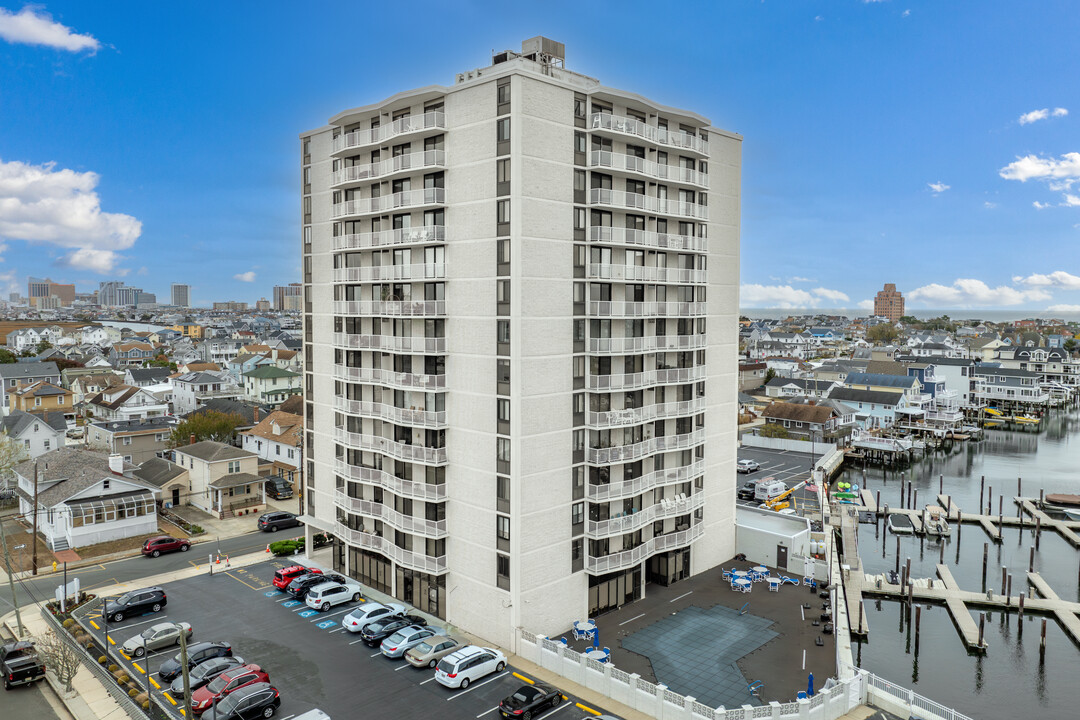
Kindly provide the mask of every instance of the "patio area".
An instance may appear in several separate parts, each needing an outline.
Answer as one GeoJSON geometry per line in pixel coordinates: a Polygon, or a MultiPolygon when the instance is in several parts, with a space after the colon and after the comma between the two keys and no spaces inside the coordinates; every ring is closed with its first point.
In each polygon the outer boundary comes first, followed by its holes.
{"type": "MultiPolygon", "coordinates": [[[[644,598],[592,619],[597,631],[596,647],[610,649],[610,663],[623,671],[637,674],[649,681],[662,683],[679,694],[689,695],[710,706],[738,707],[742,705],[794,700],[799,690],[806,690],[808,673],[814,673],[816,687],[835,674],[835,636],[824,633],[823,604],[828,602],[807,586],[786,584],[771,593],[767,582],[752,582],[750,593],[733,591],[730,580],[723,577],[721,569],[747,571],[757,563],[731,560],[716,568],[666,587],[647,585],[644,598]],[[761,682],[754,695],[748,688],[761,682]]],[[[593,639],[575,639],[572,627],[563,635],[570,646],[582,653],[594,646],[593,639]]],[[[803,579],[790,571],[768,568],[771,574],[803,579]]]]}

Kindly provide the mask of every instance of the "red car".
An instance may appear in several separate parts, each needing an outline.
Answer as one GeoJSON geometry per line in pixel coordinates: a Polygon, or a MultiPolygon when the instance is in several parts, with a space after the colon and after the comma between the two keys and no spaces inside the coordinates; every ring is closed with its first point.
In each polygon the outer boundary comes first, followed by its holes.
{"type": "Polygon", "coordinates": [[[236,668],[232,668],[220,674],[211,682],[192,693],[192,712],[200,715],[232,692],[253,683],[269,683],[269,675],[256,664],[248,664],[236,668]]]}
{"type": "Polygon", "coordinates": [[[178,551],[185,552],[189,550],[191,546],[190,541],[183,539],[179,539],[169,536],[155,536],[147,539],[144,543],[141,550],[142,554],[146,556],[157,557],[164,553],[178,551]]]}
{"type": "Polygon", "coordinates": [[[308,573],[321,574],[322,570],[315,568],[308,568],[301,565],[296,565],[287,567],[275,572],[272,583],[278,589],[284,591],[293,579],[303,574],[308,573]]]}

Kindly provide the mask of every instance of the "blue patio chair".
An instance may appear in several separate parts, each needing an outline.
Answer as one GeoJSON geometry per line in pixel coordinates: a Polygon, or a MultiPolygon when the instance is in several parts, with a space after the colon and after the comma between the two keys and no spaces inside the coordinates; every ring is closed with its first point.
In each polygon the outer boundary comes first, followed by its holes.
{"type": "Polygon", "coordinates": [[[565,646],[568,646],[568,642],[566,638],[565,637],[561,637],[560,639],[561,643],[565,646]]]}

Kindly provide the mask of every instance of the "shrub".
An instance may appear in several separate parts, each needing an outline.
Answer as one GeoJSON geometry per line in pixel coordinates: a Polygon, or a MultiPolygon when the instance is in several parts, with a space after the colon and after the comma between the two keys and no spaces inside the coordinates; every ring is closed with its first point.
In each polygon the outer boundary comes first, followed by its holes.
{"type": "Polygon", "coordinates": [[[140,703],[140,704],[148,702],[149,698],[148,694],[145,692],[140,692],[135,697],[136,702],[140,703]]]}
{"type": "Polygon", "coordinates": [[[122,669],[113,674],[117,682],[122,686],[128,682],[130,678],[123,669],[122,669]]]}
{"type": "Polygon", "coordinates": [[[147,699],[147,701],[142,701],[141,706],[143,710],[149,710],[150,708],[150,703],[147,699]]]}
{"type": "Polygon", "coordinates": [[[63,620],[62,626],[70,631],[75,624],[75,620],[71,618],[63,620]]]}
{"type": "Polygon", "coordinates": [[[104,655],[100,656],[99,656],[98,660],[99,664],[104,665],[108,662],[108,658],[104,655]]]}
{"type": "Polygon", "coordinates": [[[205,531],[201,526],[197,525],[191,525],[189,531],[192,535],[196,535],[203,534],[205,531]]]}
{"type": "Polygon", "coordinates": [[[115,664],[110,664],[107,669],[111,674],[114,673],[118,670],[119,670],[119,666],[115,664]]]}
{"type": "Polygon", "coordinates": [[[303,550],[305,546],[305,541],[301,538],[300,540],[288,540],[278,541],[270,544],[270,551],[276,555],[290,555],[303,550]]]}
{"type": "Polygon", "coordinates": [[[129,697],[135,698],[139,693],[140,692],[136,689],[133,688],[128,690],[128,693],[129,697]]]}

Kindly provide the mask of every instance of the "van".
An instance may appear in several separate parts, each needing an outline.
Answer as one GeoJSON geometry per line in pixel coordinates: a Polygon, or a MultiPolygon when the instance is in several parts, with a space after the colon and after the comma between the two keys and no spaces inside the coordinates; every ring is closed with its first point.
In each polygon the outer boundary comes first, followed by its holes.
{"type": "Polygon", "coordinates": [[[273,477],[265,480],[265,488],[267,495],[277,500],[290,499],[293,495],[293,490],[292,483],[284,478],[278,477],[273,477]]]}
{"type": "Polygon", "coordinates": [[[787,491],[787,485],[781,481],[767,478],[767,479],[760,481],[755,489],[755,501],[762,502],[772,500],[787,491]]]}

